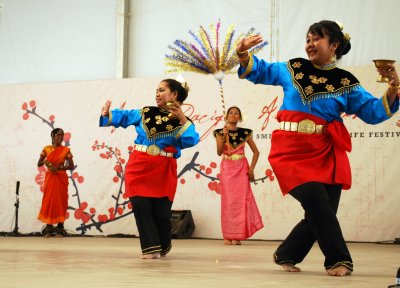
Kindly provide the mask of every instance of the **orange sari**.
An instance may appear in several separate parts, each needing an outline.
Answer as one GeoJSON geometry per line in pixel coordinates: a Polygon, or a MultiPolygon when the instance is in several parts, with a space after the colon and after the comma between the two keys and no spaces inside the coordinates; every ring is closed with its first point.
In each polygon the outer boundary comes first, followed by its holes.
{"type": "MultiPolygon", "coordinates": [[[[68,206],[68,176],[65,170],[58,170],[54,172],[48,170],[45,176],[44,187],[44,191],[41,208],[38,217],[39,220],[47,224],[53,225],[59,223],[64,223],[68,206]]],[[[62,164],[67,158],[72,158],[69,147],[61,146],[55,147],[51,146],[45,146],[43,150],[46,154],[46,159],[55,166],[62,164]]]]}

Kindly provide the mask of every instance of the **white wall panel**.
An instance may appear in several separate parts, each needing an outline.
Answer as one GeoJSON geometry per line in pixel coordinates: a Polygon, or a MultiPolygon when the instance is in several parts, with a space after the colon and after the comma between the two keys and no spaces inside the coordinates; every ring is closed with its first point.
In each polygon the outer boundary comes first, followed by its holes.
{"type": "Polygon", "coordinates": [[[0,83],[13,83],[36,82],[82,80],[107,79],[115,77],[115,51],[116,1],[107,0],[4,0],[4,7],[0,15],[0,83]]]}
{"type": "MultiPolygon", "coordinates": [[[[164,55],[169,52],[167,47],[177,39],[191,41],[189,30],[197,32],[201,24],[209,31],[209,25],[221,19],[222,25],[221,31],[223,36],[230,24],[234,23],[238,33],[245,32],[253,26],[271,43],[260,55],[268,60],[286,61],[291,58],[305,55],[304,48],[305,34],[310,24],[323,19],[341,20],[346,30],[352,37],[352,51],[343,57],[342,65],[350,66],[368,65],[372,59],[381,58],[399,59],[400,33],[398,32],[397,13],[400,9],[400,0],[335,0],[251,0],[247,1],[237,0],[131,0],[129,52],[129,77],[146,77],[163,75],[165,70],[164,55]]],[[[116,56],[116,0],[3,0],[3,11],[0,11],[0,83],[13,83],[104,79],[115,78],[116,56]]]]}
{"type": "Polygon", "coordinates": [[[300,1],[294,0],[280,0],[280,7],[279,26],[280,30],[279,39],[280,61],[285,61],[292,58],[301,56],[306,57],[304,50],[306,33],[310,25],[321,20],[339,20],[344,26],[344,31],[350,34],[352,48],[349,53],[342,58],[341,65],[348,66],[354,66],[367,65],[371,63],[372,59],[396,59],[400,62],[400,51],[398,48],[400,44],[400,36],[397,12],[400,8],[400,1],[396,0],[384,0],[380,1],[372,0],[304,0],[300,1]]]}
{"type": "MultiPolygon", "coordinates": [[[[169,0],[165,1],[155,0],[131,0],[130,42],[129,73],[130,77],[144,77],[162,75],[165,71],[165,66],[164,62],[165,54],[172,52],[167,48],[177,39],[195,43],[192,37],[188,32],[190,30],[197,34],[201,25],[211,34],[209,24],[216,24],[220,18],[222,20],[220,41],[224,41],[226,32],[230,24],[236,24],[236,37],[241,33],[247,33],[252,26],[263,35],[269,35],[269,1],[253,1],[231,0],[226,1],[214,0],[169,0]]],[[[267,56],[268,47],[262,55],[267,56]]]]}

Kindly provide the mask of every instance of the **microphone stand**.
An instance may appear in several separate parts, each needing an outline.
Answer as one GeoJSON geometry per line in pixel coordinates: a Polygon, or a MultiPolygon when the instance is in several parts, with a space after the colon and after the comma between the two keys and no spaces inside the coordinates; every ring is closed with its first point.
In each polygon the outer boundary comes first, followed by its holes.
{"type": "Polygon", "coordinates": [[[19,201],[19,193],[20,181],[17,181],[16,186],[16,201],[14,205],[15,207],[15,226],[13,232],[12,231],[11,235],[16,236],[22,235],[18,232],[19,227],[18,226],[18,219],[19,201]]]}

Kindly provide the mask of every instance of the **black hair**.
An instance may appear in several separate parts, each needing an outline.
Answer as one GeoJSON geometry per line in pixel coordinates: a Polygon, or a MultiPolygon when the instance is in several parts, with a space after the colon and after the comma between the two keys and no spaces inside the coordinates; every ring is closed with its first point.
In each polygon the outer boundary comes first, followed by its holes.
{"type": "Polygon", "coordinates": [[[329,37],[329,44],[337,43],[339,44],[335,52],[337,59],[341,59],[341,57],[349,52],[351,48],[350,39],[346,39],[343,34],[342,29],[336,22],[328,20],[323,20],[313,24],[309,28],[307,34],[318,35],[322,37],[329,37]]]}
{"type": "Polygon", "coordinates": [[[239,113],[240,119],[240,121],[244,120],[242,118],[242,113],[240,109],[241,108],[239,108],[236,106],[232,106],[228,108],[226,115],[228,115],[231,110],[233,109],[237,109],[239,113]]]}
{"type": "Polygon", "coordinates": [[[181,102],[182,103],[185,101],[188,95],[189,89],[187,85],[185,87],[178,81],[174,79],[165,79],[160,82],[166,82],[171,92],[177,92],[177,101],[181,102]]]}
{"type": "Polygon", "coordinates": [[[60,131],[64,132],[62,128],[56,128],[52,130],[51,133],[52,145],[53,143],[53,139],[55,135],[56,134],[60,131]]]}

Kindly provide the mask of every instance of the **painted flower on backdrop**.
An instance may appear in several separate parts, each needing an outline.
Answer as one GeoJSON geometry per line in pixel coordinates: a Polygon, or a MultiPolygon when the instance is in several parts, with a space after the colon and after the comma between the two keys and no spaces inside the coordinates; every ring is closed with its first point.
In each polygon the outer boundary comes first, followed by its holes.
{"type": "Polygon", "coordinates": [[[38,173],[35,178],[35,182],[40,186],[40,190],[43,194],[44,190],[44,182],[47,169],[44,165],[40,167],[38,167],[38,173]]]}

